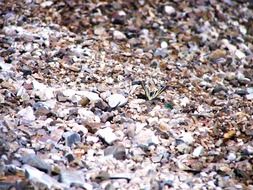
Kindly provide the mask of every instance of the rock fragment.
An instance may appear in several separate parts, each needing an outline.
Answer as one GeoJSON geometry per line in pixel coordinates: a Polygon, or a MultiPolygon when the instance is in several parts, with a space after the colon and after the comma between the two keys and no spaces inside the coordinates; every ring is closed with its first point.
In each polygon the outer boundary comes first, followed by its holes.
{"type": "Polygon", "coordinates": [[[107,128],[100,129],[95,133],[104,140],[107,144],[111,144],[117,140],[118,138],[114,133],[112,129],[109,127],[105,127],[107,128]]]}
{"type": "Polygon", "coordinates": [[[114,108],[118,106],[122,106],[126,104],[127,102],[127,97],[126,99],[123,95],[119,94],[114,94],[108,97],[108,103],[111,108],[114,108]]]}

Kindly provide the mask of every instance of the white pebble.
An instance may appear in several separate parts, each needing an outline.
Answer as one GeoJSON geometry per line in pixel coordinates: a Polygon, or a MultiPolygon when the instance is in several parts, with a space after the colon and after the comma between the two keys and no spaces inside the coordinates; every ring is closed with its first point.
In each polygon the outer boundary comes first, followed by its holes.
{"type": "Polygon", "coordinates": [[[174,12],[175,14],[175,8],[171,6],[165,6],[164,9],[165,13],[169,15],[173,14],[174,12]]]}
{"type": "Polygon", "coordinates": [[[201,146],[199,146],[195,148],[192,154],[193,154],[194,157],[198,157],[202,155],[204,151],[204,148],[201,146]]]}
{"type": "Polygon", "coordinates": [[[117,106],[122,106],[126,104],[128,100],[123,95],[119,94],[114,94],[110,96],[109,95],[107,102],[108,100],[108,103],[111,108],[115,108],[117,106]]]}

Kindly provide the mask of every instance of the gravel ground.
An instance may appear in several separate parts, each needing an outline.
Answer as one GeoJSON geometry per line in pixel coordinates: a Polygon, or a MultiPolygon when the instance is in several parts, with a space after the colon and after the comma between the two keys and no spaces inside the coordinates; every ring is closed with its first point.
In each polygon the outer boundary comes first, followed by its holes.
{"type": "Polygon", "coordinates": [[[171,0],[108,1],[92,0],[27,0],[23,1],[7,0],[0,0],[0,166],[0,189],[45,189],[128,190],[160,190],[164,189],[181,190],[236,190],[253,189],[253,119],[252,115],[253,85],[253,6],[252,1],[240,0],[191,0],[187,1],[171,0]]]}

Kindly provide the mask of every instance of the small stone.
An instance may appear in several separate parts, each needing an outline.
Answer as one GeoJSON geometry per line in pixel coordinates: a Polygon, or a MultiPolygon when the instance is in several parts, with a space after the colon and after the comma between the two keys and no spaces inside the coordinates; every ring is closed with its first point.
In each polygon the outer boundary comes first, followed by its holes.
{"type": "Polygon", "coordinates": [[[194,157],[198,157],[202,155],[204,151],[204,148],[201,146],[199,146],[195,148],[192,154],[193,154],[194,157]]]}
{"type": "Polygon", "coordinates": [[[249,94],[253,93],[253,88],[252,87],[248,87],[250,88],[247,88],[247,93],[249,94]]]}
{"type": "Polygon", "coordinates": [[[90,101],[87,97],[83,97],[79,102],[79,103],[82,107],[86,107],[89,103],[90,101]]]}
{"type": "Polygon", "coordinates": [[[28,154],[32,155],[35,155],[35,151],[33,149],[27,148],[20,148],[18,152],[22,155],[30,155],[28,154]]]}
{"type": "Polygon", "coordinates": [[[182,134],[180,138],[181,140],[187,144],[189,144],[189,145],[193,143],[194,141],[194,139],[192,133],[188,132],[186,132],[182,134]]]}
{"type": "Polygon", "coordinates": [[[106,156],[109,155],[113,155],[114,158],[118,160],[124,160],[126,158],[126,154],[125,147],[122,145],[113,145],[115,146],[111,146],[107,147],[104,151],[104,155],[106,156]]]}
{"type": "Polygon", "coordinates": [[[3,155],[9,151],[10,149],[9,143],[4,139],[2,135],[0,137],[0,154],[3,155]]]}
{"type": "Polygon", "coordinates": [[[253,93],[249,94],[247,94],[246,97],[248,100],[253,100],[253,93]]]}
{"type": "Polygon", "coordinates": [[[248,93],[246,89],[239,89],[235,91],[235,94],[237,94],[241,96],[244,96],[248,94],[248,93]]]}
{"type": "Polygon", "coordinates": [[[238,72],[236,78],[237,76],[237,80],[241,83],[244,84],[248,84],[251,80],[250,79],[245,77],[245,76],[242,72],[238,72]]]}
{"type": "Polygon", "coordinates": [[[53,1],[45,1],[39,5],[43,8],[50,7],[52,4],[53,6],[53,1]]]}
{"type": "Polygon", "coordinates": [[[107,128],[100,129],[95,133],[104,140],[107,144],[111,144],[119,138],[114,134],[112,129],[109,127],[105,127],[107,128]]]}
{"type": "Polygon", "coordinates": [[[168,48],[168,43],[166,41],[162,41],[160,46],[162,46],[160,47],[164,49],[168,48]]]}
{"type": "Polygon", "coordinates": [[[168,133],[170,131],[171,127],[170,125],[165,122],[161,121],[159,124],[159,130],[164,133],[168,133]]]}
{"type": "Polygon", "coordinates": [[[100,100],[95,103],[95,107],[103,111],[109,110],[108,109],[109,107],[107,103],[102,100],[100,100]]]}
{"type": "Polygon", "coordinates": [[[0,71],[3,72],[7,72],[11,71],[12,66],[14,65],[5,63],[3,58],[1,56],[0,58],[0,71]]]}
{"type": "Polygon", "coordinates": [[[71,171],[67,170],[69,171],[61,171],[60,176],[60,181],[65,184],[69,187],[73,187],[74,186],[79,187],[83,187],[84,182],[85,184],[85,180],[84,173],[81,171],[71,171]]]}
{"type": "Polygon", "coordinates": [[[23,72],[23,76],[26,77],[29,75],[32,75],[32,70],[27,66],[25,65],[23,66],[21,71],[23,72]]]}
{"type": "Polygon", "coordinates": [[[110,179],[110,174],[106,171],[100,171],[98,174],[93,177],[93,180],[98,183],[99,183],[106,180],[110,179]]]}
{"type": "Polygon", "coordinates": [[[73,154],[71,153],[67,153],[65,156],[65,157],[69,163],[75,160],[75,158],[73,154]]]}
{"type": "Polygon", "coordinates": [[[185,143],[182,143],[176,146],[176,147],[178,151],[179,152],[184,154],[188,154],[191,150],[191,147],[185,143]]]}
{"type": "Polygon", "coordinates": [[[159,120],[158,117],[149,117],[147,120],[147,121],[150,126],[155,125],[157,124],[159,120]]]}
{"type": "Polygon", "coordinates": [[[224,136],[225,141],[226,140],[233,138],[236,134],[236,131],[234,130],[229,130],[228,132],[224,133],[223,138],[224,136]]]}
{"type": "Polygon", "coordinates": [[[168,54],[168,50],[163,48],[157,48],[155,51],[154,56],[157,57],[165,58],[168,54]]]}
{"type": "Polygon", "coordinates": [[[159,183],[161,183],[160,186],[163,187],[167,187],[165,186],[169,187],[173,187],[173,180],[167,179],[169,180],[166,180],[159,183]]]}
{"type": "Polygon", "coordinates": [[[65,187],[56,180],[50,176],[44,173],[33,167],[28,165],[24,165],[23,168],[24,169],[25,169],[28,179],[32,181],[36,185],[38,189],[62,189],[65,187]]]}
{"type": "Polygon", "coordinates": [[[78,114],[81,115],[79,116],[85,120],[89,121],[93,121],[96,120],[96,116],[92,111],[88,110],[87,110],[84,108],[79,108],[78,110],[78,114]]]}
{"type": "Polygon", "coordinates": [[[87,142],[97,143],[99,140],[99,138],[95,136],[87,136],[86,139],[87,142]]]}
{"type": "Polygon", "coordinates": [[[64,90],[61,92],[64,96],[69,97],[71,97],[76,94],[76,91],[71,89],[67,89],[65,90],[64,90]]]}
{"type": "Polygon", "coordinates": [[[68,69],[71,71],[76,72],[80,72],[81,68],[77,66],[73,65],[69,66],[68,65],[68,69]]]}
{"type": "Polygon", "coordinates": [[[126,13],[125,12],[121,10],[122,11],[119,11],[116,13],[112,15],[112,23],[114,24],[123,25],[126,21],[126,13]]]}
{"type": "Polygon", "coordinates": [[[43,101],[51,99],[55,97],[53,88],[47,87],[47,86],[43,84],[38,82],[39,81],[33,80],[33,84],[35,95],[39,97],[41,101],[42,99],[43,101]]]}
{"type": "Polygon", "coordinates": [[[233,161],[236,160],[236,154],[232,152],[230,152],[227,157],[227,158],[229,161],[233,161]]]}
{"type": "Polygon", "coordinates": [[[127,132],[126,130],[126,134],[129,138],[133,138],[135,134],[136,128],[137,127],[133,124],[129,124],[131,125],[127,125],[126,128],[127,132]]]}
{"type": "Polygon", "coordinates": [[[221,85],[217,85],[213,88],[212,93],[213,94],[214,94],[218,93],[222,91],[226,93],[227,92],[227,88],[221,85]]]}
{"type": "Polygon", "coordinates": [[[67,133],[66,131],[63,135],[63,136],[65,139],[65,144],[70,147],[71,147],[75,144],[81,141],[81,138],[79,134],[75,132],[69,131],[67,133]]]}
{"type": "Polygon", "coordinates": [[[153,157],[151,159],[153,163],[158,163],[162,160],[163,156],[162,154],[160,154],[158,155],[151,156],[153,157]]]}
{"type": "Polygon", "coordinates": [[[183,97],[185,98],[180,99],[180,106],[184,107],[188,105],[189,103],[190,105],[190,101],[188,97],[183,97]]]}
{"type": "Polygon", "coordinates": [[[113,33],[113,38],[116,40],[123,40],[127,39],[126,35],[123,33],[119,31],[115,30],[113,33]]]}
{"type": "Polygon", "coordinates": [[[64,95],[62,92],[58,92],[57,91],[56,96],[57,101],[61,102],[65,102],[69,99],[65,96],[64,95]]]}
{"type": "Polygon", "coordinates": [[[247,154],[248,153],[250,155],[252,155],[253,153],[253,147],[249,145],[246,147],[247,154]]]}
{"type": "Polygon", "coordinates": [[[209,56],[208,56],[211,61],[215,61],[221,58],[224,58],[226,55],[226,51],[222,49],[216,49],[215,51],[211,52],[209,56]]]}
{"type": "Polygon", "coordinates": [[[26,120],[27,121],[34,121],[36,118],[34,114],[34,112],[32,108],[32,107],[29,106],[19,111],[17,114],[22,117],[22,119],[26,120]]]}
{"type": "Polygon", "coordinates": [[[1,81],[0,85],[1,89],[8,89],[12,91],[15,91],[16,89],[13,84],[14,83],[12,83],[8,81],[1,81]]]}
{"type": "Polygon", "coordinates": [[[21,86],[17,92],[17,96],[19,96],[22,102],[23,101],[29,101],[30,97],[29,94],[28,94],[26,89],[22,86],[21,86]]]}
{"type": "Polygon", "coordinates": [[[114,116],[115,115],[111,112],[104,112],[101,117],[100,117],[102,122],[105,123],[108,121],[112,120],[114,116]]]}
{"type": "Polygon", "coordinates": [[[51,112],[47,106],[40,106],[42,107],[38,107],[35,112],[36,113],[34,113],[36,117],[43,116],[48,116],[52,113],[51,112]]]}
{"type": "Polygon", "coordinates": [[[5,98],[1,93],[0,95],[0,104],[3,104],[5,102],[5,98]]]}
{"type": "Polygon", "coordinates": [[[225,76],[225,79],[231,81],[235,79],[236,79],[236,75],[235,72],[227,72],[225,76]]]}
{"type": "Polygon", "coordinates": [[[51,166],[48,164],[43,160],[41,158],[34,154],[30,154],[26,155],[25,154],[22,158],[21,156],[21,162],[24,164],[26,164],[36,168],[42,171],[47,172],[51,171],[51,166]]]}
{"type": "Polygon", "coordinates": [[[118,106],[122,106],[126,104],[128,100],[123,95],[119,94],[112,94],[114,95],[110,95],[108,98],[108,103],[111,108],[114,108],[118,106]]]}
{"type": "Polygon", "coordinates": [[[112,174],[110,175],[110,179],[124,179],[128,181],[129,182],[133,177],[134,176],[130,173],[115,173],[117,174],[112,174]]]}
{"type": "Polygon", "coordinates": [[[106,29],[104,27],[100,26],[96,26],[94,29],[94,34],[98,36],[104,36],[106,33],[106,29]]]}
{"type": "Polygon", "coordinates": [[[68,126],[72,126],[72,131],[79,133],[83,134],[81,135],[86,135],[88,133],[88,129],[82,125],[75,123],[71,124],[68,126]]]}
{"type": "Polygon", "coordinates": [[[235,52],[235,55],[240,59],[242,59],[246,57],[245,53],[244,53],[241,51],[237,49],[235,52]]]}
{"type": "Polygon", "coordinates": [[[142,147],[142,146],[147,147],[152,145],[156,145],[159,144],[159,139],[151,129],[144,129],[140,131],[134,138],[135,141],[138,145],[142,147]]]}
{"type": "Polygon", "coordinates": [[[170,15],[176,12],[174,7],[166,5],[164,8],[165,13],[169,15],[170,15]]]}
{"type": "Polygon", "coordinates": [[[87,97],[90,101],[95,102],[100,101],[98,100],[102,100],[101,99],[98,95],[97,93],[86,91],[78,91],[70,89],[65,89],[67,90],[63,90],[62,93],[65,96],[69,98],[67,99],[70,99],[75,95],[82,97],[87,97]]]}
{"type": "Polygon", "coordinates": [[[160,65],[159,64],[157,60],[152,60],[150,63],[150,67],[152,68],[156,68],[160,65]]]}
{"type": "Polygon", "coordinates": [[[97,102],[97,101],[101,100],[101,99],[97,93],[86,91],[77,91],[76,94],[81,96],[86,97],[91,101],[93,102],[97,102]]]}

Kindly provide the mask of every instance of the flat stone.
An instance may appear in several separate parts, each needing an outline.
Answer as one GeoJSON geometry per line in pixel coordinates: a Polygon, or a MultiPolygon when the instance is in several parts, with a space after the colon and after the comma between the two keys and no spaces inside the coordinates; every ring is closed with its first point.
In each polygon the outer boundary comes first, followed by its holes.
{"type": "Polygon", "coordinates": [[[253,93],[249,94],[247,94],[246,97],[248,100],[253,100],[253,93]]]}
{"type": "Polygon", "coordinates": [[[175,13],[175,8],[171,6],[168,6],[168,5],[164,7],[164,10],[166,14],[170,15],[174,13],[175,13]]]}
{"type": "Polygon", "coordinates": [[[23,155],[25,156],[21,157],[21,162],[24,164],[26,164],[36,168],[40,170],[45,172],[49,172],[51,170],[51,166],[39,157],[37,155],[33,154],[29,154],[27,155],[23,155]]]}
{"type": "Polygon", "coordinates": [[[77,186],[78,187],[84,187],[85,180],[84,173],[81,171],[70,171],[64,170],[66,171],[61,171],[60,176],[60,182],[64,183],[65,184],[69,187],[77,186]]]}
{"type": "Polygon", "coordinates": [[[67,98],[71,100],[74,95],[76,95],[80,97],[81,100],[81,97],[86,97],[91,101],[96,102],[100,100],[101,100],[101,99],[97,93],[87,91],[81,90],[83,91],[79,91],[71,89],[65,89],[67,90],[63,90],[62,93],[64,96],[69,97],[67,98]]]}
{"type": "Polygon", "coordinates": [[[0,71],[4,72],[8,72],[11,71],[12,65],[13,64],[9,64],[5,63],[3,58],[1,56],[0,59],[0,71]]]}
{"type": "Polygon", "coordinates": [[[181,140],[187,144],[189,144],[189,145],[193,143],[194,141],[194,139],[192,133],[188,132],[186,132],[182,134],[180,138],[181,140]]]}
{"type": "Polygon", "coordinates": [[[123,33],[119,31],[115,30],[113,33],[113,38],[116,40],[123,40],[127,39],[126,35],[123,33]]]}
{"type": "Polygon", "coordinates": [[[159,118],[157,117],[149,117],[147,120],[147,121],[150,126],[158,124],[159,120],[159,118]]]}
{"type": "Polygon", "coordinates": [[[39,82],[35,80],[33,80],[32,84],[33,82],[34,91],[35,95],[39,97],[41,101],[42,99],[43,101],[51,99],[55,97],[54,93],[54,89],[47,86],[42,83],[39,82]]]}
{"type": "Polygon", "coordinates": [[[34,113],[36,117],[42,116],[46,116],[50,115],[51,111],[47,108],[49,107],[44,106],[42,107],[38,107],[40,108],[36,109],[35,113],[34,113]]]}
{"type": "Polygon", "coordinates": [[[90,101],[95,102],[100,101],[98,100],[102,100],[101,99],[97,93],[86,91],[76,91],[76,95],[82,96],[83,97],[87,97],[90,101]]]}
{"type": "Polygon", "coordinates": [[[114,95],[110,95],[108,98],[108,103],[111,108],[114,108],[118,106],[122,106],[126,104],[128,100],[123,95],[119,94],[112,94],[114,95]]]}
{"type": "Polygon", "coordinates": [[[232,152],[230,152],[227,157],[227,158],[229,161],[233,161],[236,160],[236,154],[232,152]]]}
{"type": "Polygon", "coordinates": [[[157,57],[165,58],[168,54],[168,50],[163,48],[157,48],[155,51],[154,56],[157,57]]]}
{"type": "Polygon", "coordinates": [[[135,142],[140,146],[144,146],[147,147],[151,145],[155,145],[159,144],[159,140],[158,138],[151,129],[145,129],[145,128],[141,130],[134,138],[135,142]]]}
{"type": "Polygon", "coordinates": [[[50,7],[53,3],[53,1],[45,1],[39,5],[43,8],[45,8],[50,7]]]}
{"type": "Polygon", "coordinates": [[[111,144],[119,138],[114,134],[112,129],[109,127],[105,127],[107,128],[100,129],[95,133],[104,140],[105,140],[106,143],[111,144]]]}
{"type": "Polygon", "coordinates": [[[114,114],[111,112],[104,112],[101,117],[100,117],[102,122],[105,123],[110,120],[114,117],[114,114]]]}
{"type": "Polygon", "coordinates": [[[235,52],[235,55],[240,59],[242,59],[246,57],[245,52],[244,54],[241,50],[237,49],[235,52]]]}
{"type": "Polygon", "coordinates": [[[111,146],[107,147],[104,151],[104,155],[106,156],[109,155],[113,155],[114,158],[118,160],[124,160],[126,158],[126,154],[125,147],[122,145],[113,145],[115,146],[111,146]]]}
{"type": "Polygon", "coordinates": [[[27,121],[34,121],[36,118],[34,114],[34,112],[32,108],[32,107],[29,106],[19,111],[17,114],[22,117],[22,119],[26,120],[27,121]]]}
{"type": "Polygon", "coordinates": [[[62,92],[58,92],[57,91],[56,96],[57,101],[61,102],[65,102],[69,99],[65,96],[64,95],[62,92]]]}
{"type": "Polygon", "coordinates": [[[80,135],[76,132],[68,131],[69,132],[65,132],[63,135],[63,136],[65,139],[65,144],[70,147],[71,147],[75,144],[81,141],[81,139],[80,135]]]}
{"type": "Polygon", "coordinates": [[[29,148],[21,148],[17,151],[22,155],[35,155],[35,151],[33,149],[29,148]]]}
{"type": "Polygon", "coordinates": [[[99,101],[98,100],[95,104],[95,107],[103,111],[109,110],[108,109],[109,107],[107,103],[102,100],[99,101]]]}
{"type": "Polygon", "coordinates": [[[184,154],[188,154],[191,150],[191,147],[185,143],[182,143],[176,146],[176,147],[178,151],[179,152],[184,154]]]}
{"type": "Polygon", "coordinates": [[[5,102],[5,98],[1,93],[0,95],[0,104],[6,103],[5,102]]]}
{"type": "Polygon", "coordinates": [[[35,183],[38,189],[64,189],[65,186],[65,188],[67,187],[62,184],[61,184],[55,179],[41,171],[33,167],[28,165],[25,165],[21,168],[25,169],[27,177],[30,180],[34,183],[35,183]]]}
{"type": "Polygon", "coordinates": [[[198,157],[202,155],[204,151],[204,148],[201,146],[199,146],[195,148],[192,154],[193,154],[194,157],[198,157]]]}
{"type": "Polygon", "coordinates": [[[96,117],[94,113],[92,111],[88,110],[85,108],[79,108],[78,110],[78,114],[79,114],[81,118],[88,120],[95,120],[95,116],[96,117]]]}
{"type": "Polygon", "coordinates": [[[130,181],[133,177],[134,176],[130,173],[114,173],[116,174],[112,174],[110,175],[110,179],[124,179],[128,181],[130,181]]]}

